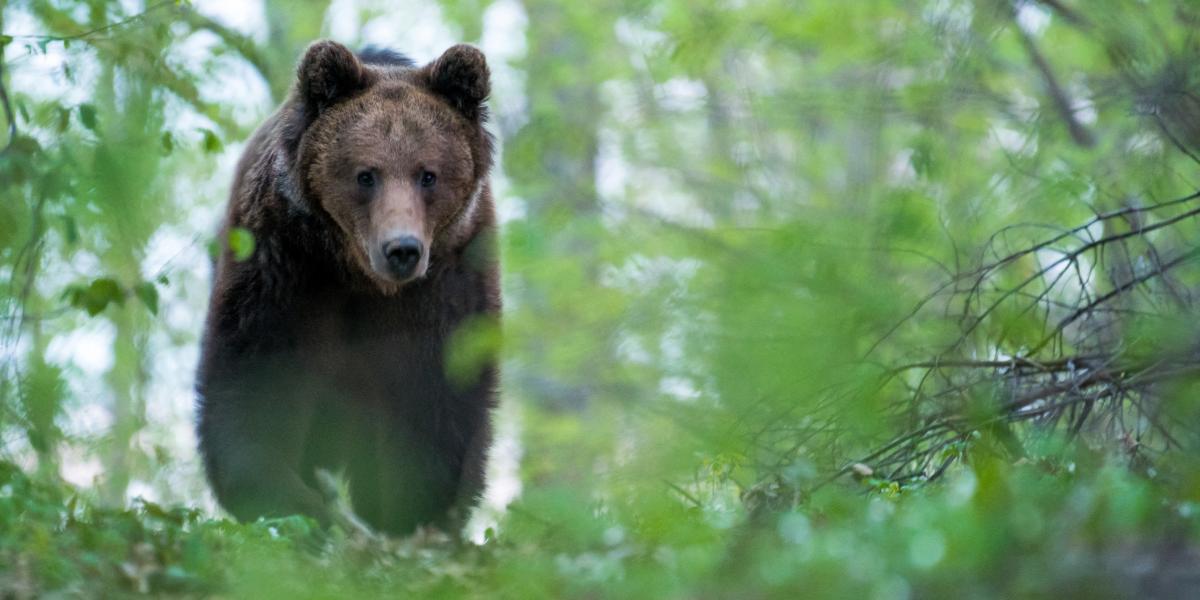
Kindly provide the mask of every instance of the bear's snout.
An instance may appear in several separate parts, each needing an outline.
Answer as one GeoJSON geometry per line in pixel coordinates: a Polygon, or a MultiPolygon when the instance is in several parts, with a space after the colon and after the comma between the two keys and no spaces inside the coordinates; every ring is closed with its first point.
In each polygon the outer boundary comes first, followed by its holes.
{"type": "Polygon", "coordinates": [[[405,280],[412,276],[421,258],[423,251],[423,243],[414,236],[408,235],[389,240],[383,244],[382,250],[391,274],[399,280],[405,280]]]}

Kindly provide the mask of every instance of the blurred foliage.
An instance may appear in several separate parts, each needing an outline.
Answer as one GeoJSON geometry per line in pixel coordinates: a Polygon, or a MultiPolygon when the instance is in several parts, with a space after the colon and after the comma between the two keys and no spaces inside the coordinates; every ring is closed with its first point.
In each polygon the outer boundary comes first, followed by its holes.
{"type": "Polygon", "coordinates": [[[1102,464],[1100,456],[1079,456],[1071,474],[1047,463],[1013,465],[988,459],[957,473],[943,485],[908,494],[887,483],[864,480],[856,493],[827,489],[798,507],[747,520],[713,508],[684,510],[660,497],[606,510],[544,497],[517,502],[503,530],[480,545],[460,545],[438,532],[423,532],[402,540],[368,540],[345,536],[338,529],[323,534],[299,517],[243,525],[209,518],[194,509],[164,507],[142,500],[123,510],[97,508],[79,500],[78,491],[39,483],[9,464],[0,465],[0,592],[7,597],[35,597],[53,592],[86,596],[131,595],[261,597],[473,597],[477,598],[642,597],[1041,597],[1186,597],[1195,587],[1196,502],[1179,498],[1173,489],[1102,464]]]}
{"type": "Polygon", "coordinates": [[[476,323],[455,336],[451,375],[469,373],[495,352],[502,358],[506,459],[520,467],[496,477],[521,490],[475,545],[429,531],[404,540],[364,539],[316,530],[301,518],[239,525],[192,507],[206,505],[193,451],[178,448],[181,417],[153,403],[191,403],[188,376],[199,330],[208,250],[224,244],[248,257],[255,241],[242,229],[212,240],[230,158],[291,85],[293,63],[305,44],[350,19],[358,32],[387,30],[394,12],[434,10],[386,3],[262,2],[263,30],[222,20],[203,3],[84,0],[0,0],[0,86],[10,105],[0,146],[0,301],[0,595],[218,594],[232,597],[390,595],[502,597],[1185,597],[1200,586],[1200,403],[1196,398],[1200,116],[1200,12],[1192,1],[876,0],[795,2],[444,0],[439,14],[457,41],[505,40],[493,55],[492,127],[503,148],[497,181],[506,308],[502,326],[476,323]]]}

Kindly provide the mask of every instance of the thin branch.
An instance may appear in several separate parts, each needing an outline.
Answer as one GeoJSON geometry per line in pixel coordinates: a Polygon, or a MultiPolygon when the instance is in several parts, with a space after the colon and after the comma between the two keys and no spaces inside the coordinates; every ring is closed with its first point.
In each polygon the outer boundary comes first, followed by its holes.
{"type": "Polygon", "coordinates": [[[1029,355],[1034,355],[1049,342],[1051,338],[1059,334],[1064,328],[1083,316],[1089,314],[1094,308],[1151,279],[1164,275],[1170,270],[1185,263],[1190,260],[1200,256],[1200,247],[1183,254],[1147,273],[1122,284],[1078,309],[1070,315],[1060,321],[1049,336],[1029,351],[1029,355]]]}
{"type": "Polygon", "coordinates": [[[1035,361],[1031,359],[1020,357],[1014,357],[1004,360],[935,360],[910,363],[893,368],[893,372],[918,369],[957,368],[980,369],[1000,369],[1004,368],[1015,369],[1019,367],[1030,367],[1045,372],[1062,369],[1072,365],[1076,368],[1085,368],[1094,361],[1104,358],[1101,354],[1068,357],[1047,361],[1035,361]]]}
{"type": "Polygon", "coordinates": [[[1014,7],[1010,5],[1010,11],[1014,27],[1021,41],[1034,65],[1041,74],[1048,92],[1058,113],[1067,125],[1069,133],[1077,145],[1088,148],[1095,146],[1095,139],[1093,135],[1075,116],[1072,102],[1068,94],[1056,77],[1050,65],[1032,38],[1021,26],[1017,19],[1017,12],[1014,7]]]}
{"type": "Polygon", "coordinates": [[[19,34],[5,36],[11,39],[16,40],[43,41],[71,41],[83,39],[134,23],[165,7],[174,6],[178,3],[174,0],[165,0],[149,7],[144,11],[119,21],[71,35],[60,36],[54,35],[19,34]]]}
{"type": "Polygon", "coordinates": [[[1153,114],[1155,121],[1162,132],[1175,147],[1197,163],[1200,164],[1200,156],[1198,156],[1183,144],[1183,142],[1176,137],[1166,125],[1158,111],[1156,109],[1153,114]]]}
{"type": "Polygon", "coordinates": [[[261,51],[258,44],[250,37],[235,30],[197,11],[193,8],[185,6],[180,11],[184,21],[194,30],[207,30],[214,34],[239,54],[257,70],[264,79],[269,80],[271,75],[271,69],[268,61],[261,51]]]}
{"type": "Polygon", "coordinates": [[[1073,9],[1066,6],[1059,0],[1036,0],[1036,2],[1045,6],[1058,15],[1066,22],[1078,27],[1086,29],[1091,26],[1090,21],[1085,17],[1073,9]]]}
{"type": "Polygon", "coordinates": [[[680,486],[668,480],[664,479],[662,480],[666,485],[689,501],[695,508],[703,508],[703,503],[693,495],[680,486]]]}
{"type": "MultiPolygon", "coordinates": [[[[1186,196],[1147,206],[1126,206],[1119,209],[1097,215],[1083,224],[1075,227],[1028,247],[1008,254],[998,259],[953,277],[940,285],[929,294],[917,302],[911,310],[894,324],[871,345],[863,355],[865,360],[907,322],[920,313],[925,306],[949,290],[953,293],[958,291],[954,287],[960,282],[974,277],[976,286],[990,273],[1023,257],[1051,247],[1064,240],[1085,232],[1097,225],[1112,219],[1164,209],[1200,199],[1200,190],[1186,196]]],[[[1149,232],[1159,228],[1169,226],[1185,218],[1199,214],[1199,210],[1191,210],[1183,215],[1155,225],[1138,229],[1117,238],[1105,238],[1087,242],[1075,252],[1079,254],[1109,242],[1149,232]]]]}

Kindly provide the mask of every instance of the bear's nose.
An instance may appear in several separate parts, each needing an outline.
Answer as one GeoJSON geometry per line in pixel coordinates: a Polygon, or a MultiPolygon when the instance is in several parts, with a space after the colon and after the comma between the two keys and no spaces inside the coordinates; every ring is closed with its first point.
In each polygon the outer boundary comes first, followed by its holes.
{"type": "Polygon", "coordinates": [[[423,245],[420,240],[412,236],[405,236],[384,242],[383,253],[387,261],[389,268],[393,275],[399,279],[405,279],[411,276],[420,260],[423,249],[423,245]]]}

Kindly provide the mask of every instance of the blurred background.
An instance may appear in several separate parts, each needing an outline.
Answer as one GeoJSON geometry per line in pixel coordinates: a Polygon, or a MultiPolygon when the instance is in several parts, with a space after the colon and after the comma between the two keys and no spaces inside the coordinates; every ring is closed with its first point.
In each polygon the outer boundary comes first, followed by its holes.
{"type": "Polygon", "coordinates": [[[1200,155],[1200,7],[1189,0],[644,1],[446,0],[440,2],[0,0],[0,453],[0,594],[17,597],[103,585],[134,592],[339,595],[347,590],[536,597],[1002,597],[1018,595],[1185,597],[1200,586],[1200,402],[1196,397],[1200,155]],[[451,368],[467,369],[494,355],[503,365],[502,404],[487,496],[460,549],[419,540],[304,550],[297,523],[234,526],[209,495],[195,448],[192,380],[210,281],[210,257],[235,163],[249,134],[286,97],[303,48],[318,38],[394,48],[423,65],[460,40],[480,46],[494,74],[490,129],[500,141],[494,184],[500,218],[505,307],[502,331],[464,331],[452,350],[451,368]]]}

